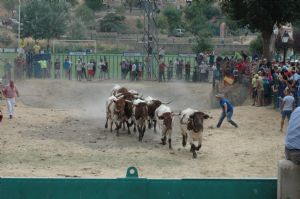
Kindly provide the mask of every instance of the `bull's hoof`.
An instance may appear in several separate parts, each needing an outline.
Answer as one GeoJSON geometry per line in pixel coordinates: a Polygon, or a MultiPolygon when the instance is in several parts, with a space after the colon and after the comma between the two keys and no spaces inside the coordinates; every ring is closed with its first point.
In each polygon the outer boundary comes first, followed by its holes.
{"type": "Polygon", "coordinates": [[[193,154],[193,158],[196,159],[197,158],[197,154],[194,150],[193,154]]]}
{"type": "Polygon", "coordinates": [[[184,147],[186,146],[186,142],[183,141],[182,144],[183,148],[184,147]]]}
{"type": "Polygon", "coordinates": [[[108,128],[108,124],[105,124],[105,128],[108,128]]]}
{"type": "Polygon", "coordinates": [[[141,142],[142,142],[142,138],[139,138],[138,141],[141,142]]]}
{"type": "Polygon", "coordinates": [[[128,131],[128,135],[132,134],[131,133],[131,131],[128,131]]]}
{"type": "Polygon", "coordinates": [[[174,148],[171,146],[169,146],[169,149],[172,150],[174,148]]]}
{"type": "Polygon", "coordinates": [[[133,131],[136,132],[137,132],[136,128],[134,128],[133,131]]]}
{"type": "Polygon", "coordinates": [[[116,136],[119,137],[119,133],[117,132],[116,136]]]}

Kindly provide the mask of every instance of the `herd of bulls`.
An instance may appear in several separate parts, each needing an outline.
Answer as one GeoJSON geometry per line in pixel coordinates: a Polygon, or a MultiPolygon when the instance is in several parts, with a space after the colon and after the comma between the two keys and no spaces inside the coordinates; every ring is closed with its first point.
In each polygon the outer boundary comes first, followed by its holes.
{"type": "Polygon", "coordinates": [[[182,133],[182,144],[185,148],[188,139],[191,145],[190,151],[193,153],[193,158],[197,157],[196,151],[200,150],[202,143],[203,120],[211,117],[204,113],[194,109],[188,108],[176,114],[172,112],[171,108],[167,106],[170,102],[165,103],[157,99],[148,96],[145,98],[136,91],[132,90],[116,85],[111,92],[111,96],[106,100],[106,121],[105,128],[108,128],[108,124],[110,123],[110,131],[113,132],[113,126],[115,123],[115,129],[118,137],[119,135],[119,129],[123,126],[124,130],[126,123],[128,134],[131,134],[130,127],[133,126],[133,130],[135,133],[137,128],[139,135],[139,141],[142,141],[148,123],[148,129],[154,128],[154,132],[156,132],[156,124],[160,127],[162,134],[161,142],[164,146],[168,140],[169,149],[172,149],[172,143],[171,141],[173,116],[179,116],[181,133],[182,133]]]}

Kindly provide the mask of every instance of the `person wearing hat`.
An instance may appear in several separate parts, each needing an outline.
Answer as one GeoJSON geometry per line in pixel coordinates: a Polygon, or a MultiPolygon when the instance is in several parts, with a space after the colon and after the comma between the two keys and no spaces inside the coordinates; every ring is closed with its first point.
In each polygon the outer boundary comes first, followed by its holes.
{"type": "Polygon", "coordinates": [[[253,102],[253,106],[255,106],[255,104],[257,101],[257,81],[259,77],[258,74],[255,74],[253,78],[252,79],[252,94],[253,102]]]}
{"type": "Polygon", "coordinates": [[[229,101],[230,100],[225,99],[223,95],[222,94],[218,94],[215,96],[217,100],[217,102],[218,100],[222,109],[222,112],[219,120],[217,126],[217,128],[220,128],[222,123],[226,116],[228,122],[235,127],[238,128],[238,125],[231,119],[233,115],[233,111],[234,107],[233,106],[229,101]]]}

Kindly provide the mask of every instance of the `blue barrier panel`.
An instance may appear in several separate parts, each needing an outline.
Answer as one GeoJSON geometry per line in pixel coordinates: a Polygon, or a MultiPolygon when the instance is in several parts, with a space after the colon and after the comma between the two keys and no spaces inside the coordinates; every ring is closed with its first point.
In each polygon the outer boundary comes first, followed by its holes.
{"type": "Polygon", "coordinates": [[[133,199],[188,199],[192,198],[203,199],[276,199],[277,182],[276,179],[149,179],[136,177],[138,173],[127,174],[127,178],[113,179],[94,179],[72,178],[0,178],[0,198],[3,199],[96,199],[100,198],[115,199],[124,199],[128,198],[133,199]]]}

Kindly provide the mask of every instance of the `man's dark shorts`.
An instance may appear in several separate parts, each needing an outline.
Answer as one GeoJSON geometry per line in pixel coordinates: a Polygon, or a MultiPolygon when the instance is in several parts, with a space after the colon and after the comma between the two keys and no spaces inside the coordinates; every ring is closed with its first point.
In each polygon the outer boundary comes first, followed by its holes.
{"type": "Polygon", "coordinates": [[[294,164],[300,165],[300,148],[299,150],[297,149],[289,149],[285,148],[285,152],[286,158],[287,160],[291,160],[294,164]]]}
{"type": "Polygon", "coordinates": [[[257,89],[255,88],[253,88],[252,93],[252,98],[256,98],[257,96],[257,89]]]}
{"type": "Polygon", "coordinates": [[[283,121],[287,116],[288,120],[289,120],[292,113],[292,111],[284,110],[281,112],[282,117],[283,121]]]}

